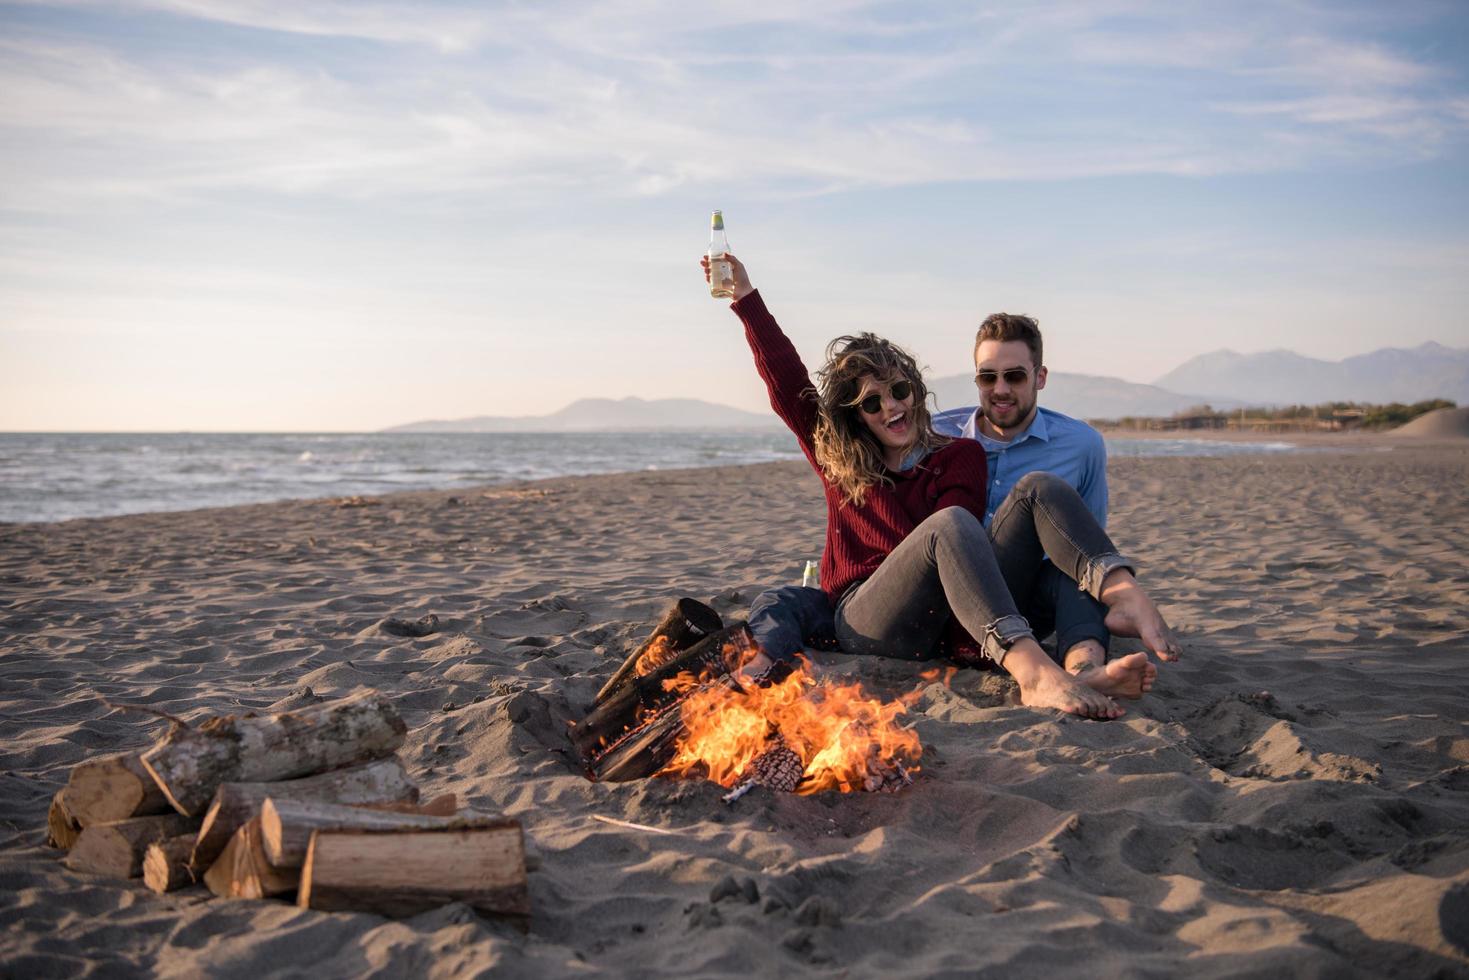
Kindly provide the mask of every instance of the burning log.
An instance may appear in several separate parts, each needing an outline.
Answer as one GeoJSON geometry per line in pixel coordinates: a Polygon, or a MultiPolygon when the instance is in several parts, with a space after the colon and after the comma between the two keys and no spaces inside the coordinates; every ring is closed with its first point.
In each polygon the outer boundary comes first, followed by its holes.
{"type": "Polygon", "coordinates": [[[238,781],[264,782],[306,776],[390,755],[403,743],[407,728],[389,701],[376,691],[361,691],[345,698],[271,716],[246,715],[213,717],[194,729],[176,724],[161,742],[142,756],[142,761],[175,809],[188,816],[197,813],[209,803],[220,784],[238,781]]]}
{"type": "Polygon", "coordinates": [[[161,814],[86,826],[65,859],[66,865],[74,871],[124,878],[136,877],[141,874],[144,854],[150,844],[166,838],[186,834],[197,826],[197,822],[177,814],[161,814]]]}
{"type": "Polygon", "coordinates": [[[161,894],[181,888],[193,883],[195,879],[189,868],[189,860],[194,844],[194,835],[186,834],[151,843],[146,850],[142,865],[142,873],[145,885],[152,891],[161,894]]]}
{"type": "Polygon", "coordinates": [[[628,733],[589,764],[589,774],[594,781],[620,782],[649,777],[663,768],[675,753],[678,740],[685,732],[678,703],[667,706],[640,727],[628,733]]]}
{"type": "Polygon", "coordinates": [[[646,675],[678,653],[723,628],[723,622],[718,613],[710,607],[691,598],[684,597],[672,604],[646,640],[628,657],[597,694],[592,704],[599,705],[611,698],[636,677],[646,675]]]}
{"type": "Polygon", "coordinates": [[[217,860],[204,875],[204,882],[214,895],[225,898],[257,899],[284,894],[296,889],[300,880],[299,869],[280,869],[271,865],[266,856],[261,838],[259,817],[253,817],[239,828],[217,860]]]}
{"type": "Polygon", "coordinates": [[[298,868],[305,862],[312,834],[318,831],[446,830],[474,826],[475,817],[440,816],[338,805],[329,803],[271,798],[266,801],[260,815],[261,838],[267,860],[276,868],[298,868]]]}
{"type": "Polygon", "coordinates": [[[459,829],[394,831],[322,830],[313,833],[301,873],[297,904],[314,909],[368,911],[394,917],[414,915],[451,902],[463,902],[483,912],[523,918],[530,914],[523,835],[518,821],[497,818],[459,829]]]}
{"type": "Polygon", "coordinates": [[[258,813],[267,798],[322,801],[349,804],[412,802],[419,798],[419,790],[409,779],[400,760],[392,757],[309,777],[275,782],[245,783],[225,783],[219,787],[203,821],[191,860],[191,870],[200,875],[214,863],[239,828],[258,813]]]}
{"type": "Polygon", "coordinates": [[[571,731],[571,740],[582,758],[590,762],[606,752],[628,732],[641,727],[649,716],[668,704],[687,695],[677,686],[669,688],[681,674],[696,677],[717,676],[730,673],[756,645],[746,625],[737,623],[711,634],[692,646],[678,653],[675,658],[646,674],[632,676],[612,697],[598,705],[571,731]]]}

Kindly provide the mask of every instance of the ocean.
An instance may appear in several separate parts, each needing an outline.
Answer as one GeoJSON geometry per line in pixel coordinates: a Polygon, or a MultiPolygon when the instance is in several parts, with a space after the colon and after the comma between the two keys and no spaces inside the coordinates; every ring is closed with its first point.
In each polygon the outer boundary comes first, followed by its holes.
{"type": "MultiPolygon", "coordinates": [[[[188,434],[0,434],[0,522],[39,522],[255,503],[287,499],[379,494],[407,490],[468,488],[560,476],[759,463],[802,458],[792,435],[773,429],[769,432],[482,434],[188,434]]],[[[1109,452],[1118,456],[1196,455],[1207,456],[1294,451],[1291,443],[1228,443],[1197,439],[1108,439],[1109,452]]]]}

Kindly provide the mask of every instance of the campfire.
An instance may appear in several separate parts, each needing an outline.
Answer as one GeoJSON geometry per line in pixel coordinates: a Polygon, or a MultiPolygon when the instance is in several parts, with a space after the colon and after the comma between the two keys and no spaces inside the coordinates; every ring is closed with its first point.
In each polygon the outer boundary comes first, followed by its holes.
{"type": "Polygon", "coordinates": [[[894,791],[910,782],[923,748],[916,734],[897,721],[907,708],[906,698],[885,702],[865,692],[860,685],[816,678],[805,660],[755,684],[737,680],[738,672],[759,650],[743,623],[724,628],[711,608],[685,598],[674,605],[648,639],[627,660],[599,694],[593,709],[571,733],[593,779],[619,781],[654,776],[704,778],[731,789],[730,802],[758,784],[803,795],[828,791],[894,791]]]}

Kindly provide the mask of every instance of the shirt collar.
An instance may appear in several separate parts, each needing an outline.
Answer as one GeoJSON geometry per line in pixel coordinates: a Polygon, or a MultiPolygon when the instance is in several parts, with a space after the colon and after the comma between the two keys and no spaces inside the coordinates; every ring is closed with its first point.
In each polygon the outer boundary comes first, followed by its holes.
{"type": "Polygon", "coordinates": [[[1030,438],[1035,438],[1049,443],[1049,431],[1045,411],[1038,407],[1030,425],[1026,429],[1008,441],[997,440],[984,435],[979,427],[980,409],[977,407],[961,428],[961,436],[981,442],[988,451],[998,451],[1015,446],[1030,438]]]}

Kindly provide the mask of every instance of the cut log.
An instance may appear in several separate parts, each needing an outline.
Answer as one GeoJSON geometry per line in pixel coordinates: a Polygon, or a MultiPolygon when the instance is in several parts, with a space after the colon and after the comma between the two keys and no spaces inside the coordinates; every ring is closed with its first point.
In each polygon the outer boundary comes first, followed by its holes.
{"type": "Polygon", "coordinates": [[[301,875],[298,905],[314,909],[366,911],[393,917],[411,916],[451,902],[463,902],[485,913],[523,918],[530,914],[522,832],[518,821],[505,819],[466,829],[389,831],[318,831],[313,834],[301,875]]]}
{"type": "Polygon", "coordinates": [[[418,800],[419,790],[409,779],[400,759],[391,757],[360,765],[332,771],[305,778],[265,783],[226,783],[220,786],[204,818],[190,864],[191,870],[198,876],[214,864],[239,827],[258,814],[266,798],[272,796],[282,799],[315,800],[350,804],[410,802],[418,800]]]}
{"type": "Polygon", "coordinates": [[[171,812],[169,801],[141,761],[139,752],[112,755],[83,761],[72,768],[67,788],[67,804],[72,816],[82,827],[140,816],[171,812]]]}
{"type": "Polygon", "coordinates": [[[152,891],[161,894],[185,887],[193,883],[196,879],[187,866],[195,840],[194,835],[181,835],[152,843],[148,846],[143,859],[143,877],[145,885],[152,891]]]}
{"type": "Polygon", "coordinates": [[[683,673],[714,677],[726,674],[737,667],[741,658],[756,644],[745,623],[736,623],[712,634],[680,653],[671,661],[648,674],[634,677],[605,701],[593,708],[583,720],[570,728],[570,738],[581,757],[589,763],[627,733],[639,727],[646,715],[679,698],[679,694],[665,689],[664,683],[683,673]]]}
{"type": "Polygon", "coordinates": [[[437,796],[421,804],[405,802],[367,803],[349,803],[348,805],[374,810],[390,812],[446,817],[455,816],[459,810],[457,794],[451,792],[437,796]]]}
{"type": "Polygon", "coordinates": [[[55,794],[48,812],[48,829],[47,844],[52,847],[68,850],[74,845],[81,830],[80,824],[73,816],[69,805],[68,790],[64,787],[55,794]]]}
{"type": "Polygon", "coordinates": [[[300,867],[304,862],[312,833],[318,830],[441,830],[477,826],[487,821],[500,819],[477,814],[441,816],[418,813],[384,811],[376,808],[345,806],[328,803],[271,798],[265,802],[260,815],[261,834],[267,860],[279,868],[300,867]]]}
{"type": "Polygon", "coordinates": [[[141,875],[144,852],[150,844],[163,839],[188,833],[197,827],[198,822],[177,814],[160,814],[92,825],[84,828],[64,862],[74,871],[125,878],[141,875]]]}
{"type": "Polygon", "coordinates": [[[218,859],[203,876],[205,884],[214,895],[225,898],[256,899],[285,894],[296,889],[300,878],[299,869],[278,869],[271,865],[264,852],[261,841],[259,817],[248,821],[238,829],[218,859]]]}
{"type": "Polygon", "coordinates": [[[593,704],[597,706],[610,698],[634,677],[648,673],[648,669],[638,670],[639,661],[652,650],[664,656],[682,651],[723,627],[722,619],[714,609],[694,599],[685,597],[674,602],[646,640],[627,658],[596,695],[593,704]]]}
{"type": "Polygon", "coordinates": [[[209,719],[197,727],[174,726],[161,742],[145,753],[141,759],[176,810],[189,816],[201,812],[209,803],[220,785],[229,782],[266,782],[307,776],[391,755],[402,744],[407,728],[389,701],[378,692],[365,690],[341,699],[274,715],[221,716],[209,719]]]}

